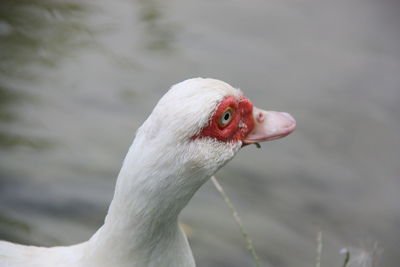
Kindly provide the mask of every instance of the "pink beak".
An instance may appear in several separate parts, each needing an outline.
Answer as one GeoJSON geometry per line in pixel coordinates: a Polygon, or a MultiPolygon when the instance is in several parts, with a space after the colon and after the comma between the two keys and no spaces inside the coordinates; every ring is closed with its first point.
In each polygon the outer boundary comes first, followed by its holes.
{"type": "Polygon", "coordinates": [[[296,122],[294,118],[289,114],[284,112],[268,111],[263,110],[253,107],[253,115],[255,124],[254,128],[246,137],[243,142],[244,145],[273,140],[278,139],[284,137],[288,135],[294,131],[296,127],[296,122]]]}

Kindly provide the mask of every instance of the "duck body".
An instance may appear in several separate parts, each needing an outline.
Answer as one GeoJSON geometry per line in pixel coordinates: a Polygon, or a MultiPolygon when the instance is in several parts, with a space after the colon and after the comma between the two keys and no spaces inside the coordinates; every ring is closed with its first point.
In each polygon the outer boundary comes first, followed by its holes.
{"type": "Polygon", "coordinates": [[[283,137],[294,130],[295,123],[292,117],[286,113],[270,113],[254,108],[249,100],[243,96],[242,92],[221,81],[210,79],[195,78],[184,81],[172,87],[159,101],[148,118],[138,130],[124,161],[117,180],[114,196],[103,225],[88,241],[73,246],[48,248],[18,245],[0,240],[0,266],[19,267],[75,266],[80,267],[190,267],[195,265],[192,253],[185,235],[179,226],[178,219],[180,213],[198,189],[216,172],[230,160],[244,145],[283,137]]]}
{"type": "Polygon", "coordinates": [[[186,266],[190,267],[195,265],[193,257],[185,235],[178,227],[177,234],[173,238],[169,237],[168,244],[161,243],[149,254],[146,249],[135,250],[135,256],[131,255],[124,257],[120,254],[121,250],[118,250],[119,246],[114,249],[107,250],[107,253],[101,255],[92,253],[98,249],[96,245],[88,241],[73,246],[57,247],[41,247],[20,245],[4,241],[0,241],[0,250],[2,254],[0,258],[0,266],[21,267],[48,267],[52,266],[63,267],[103,267],[119,266],[123,267],[142,266],[186,266]]]}
{"type": "Polygon", "coordinates": [[[4,241],[0,241],[0,266],[20,267],[27,266],[37,267],[41,266],[45,267],[50,266],[81,266],[82,261],[81,254],[84,243],[67,247],[51,247],[49,248],[45,247],[27,246],[4,241]]]}

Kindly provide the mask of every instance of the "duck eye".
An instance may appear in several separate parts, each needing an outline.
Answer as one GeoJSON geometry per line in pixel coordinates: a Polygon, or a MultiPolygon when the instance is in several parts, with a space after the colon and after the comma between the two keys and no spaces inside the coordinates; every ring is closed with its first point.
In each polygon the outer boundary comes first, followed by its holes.
{"type": "Polygon", "coordinates": [[[233,109],[230,107],[223,112],[218,121],[218,124],[220,128],[223,128],[227,126],[231,121],[233,117],[233,109]]]}

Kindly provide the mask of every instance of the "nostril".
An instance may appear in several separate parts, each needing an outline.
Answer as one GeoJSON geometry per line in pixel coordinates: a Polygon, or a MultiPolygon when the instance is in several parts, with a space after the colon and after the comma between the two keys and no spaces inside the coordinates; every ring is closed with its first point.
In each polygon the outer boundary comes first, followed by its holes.
{"type": "Polygon", "coordinates": [[[263,113],[261,112],[259,112],[256,119],[257,119],[257,122],[261,123],[264,121],[264,117],[265,118],[263,113]]]}

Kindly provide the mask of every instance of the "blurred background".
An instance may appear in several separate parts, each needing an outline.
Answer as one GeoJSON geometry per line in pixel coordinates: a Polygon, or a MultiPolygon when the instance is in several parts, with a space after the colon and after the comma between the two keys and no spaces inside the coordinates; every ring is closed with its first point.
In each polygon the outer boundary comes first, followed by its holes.
{"type": "MultiPolygon", "coordinates": [[[[135,132],[160,98],[172,84],[191,77],[211,77],[220,79],[242,89],[255,105],[266,109],[290,112],[297,119],[298,130],[285,139],[262,144],[262,150],[252,146],[244,148],[217,176],[236,206],[252,239],[264,266],[315,266],[318,230],[322,232],[322,266],[341,266],[344,257],[338,251],[344,247],[353,247],[378,255],[380,266],[397,267],[400,260],[400,30],[400,2],[395,0],[249,0],[186,1],[182,0],[48,1],[4,0],[0,2],[0,239],[42,246],[68,245],[87,240],[102,223],[112,196],[116,177],[135,132]]],[[[198,267],[254,265],[228,209],[213,185],[208,182],[196,195],[182,214],[181,220],[191,228],[190,241],[198,267]]]]}

